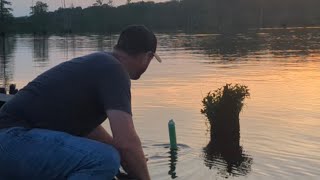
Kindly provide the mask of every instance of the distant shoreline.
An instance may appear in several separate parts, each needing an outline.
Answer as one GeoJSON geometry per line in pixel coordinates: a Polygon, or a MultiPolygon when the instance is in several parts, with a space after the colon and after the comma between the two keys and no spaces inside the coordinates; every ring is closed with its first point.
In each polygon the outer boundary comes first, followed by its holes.
{"type": "MultiPolygon", "coordinates": [[[[120,33],[116,32],[111,33],[109,32],[104,32],[106,33],[100,32],[88,32],[68,33],[57,33],[55,32],[39,33],[22,32],[24,31],[20,32],[10,32],[5,34],[8,35],[26,35],[45,36],[51,36],[58,35],[56,36],[69,35],[84,35],[82,36],[91,35],[97,35],[97,36],[101,35],[108,36],[117,35],[120,33]]],[[[251,33],[259,33],[267,31],[280,30],[302,30],[311,29],[320,30],[320,26],[309,26],[307,27],[289,27],[285,28],[279,27],[275,27],[256,29],[249,29],[245,31],[241,31],[232,33],[226,33],[232,35],[232,34],[251,33]]],[[[157,34],[172,34],[177,35],[175,34],[197,35],[201,34],[206,35],[221,35],[225,33],[214,32],[194,32],[174,31],[162,31],[152,30],[157,34]]]]}
{"type": "Polygon", "coordinates": [[[292,3],[284,3],[278,0],[258,1],[254,0],[236,1],[210,0],[202,0],[200,4],[198,0],[184,0],[178,1],[174,0],[160,3],[150,2],[142,2],[130,3],[116,7],[111,4],[95,4],[86,8],[77,7],[61,8],[52,12],[48,12],[48,5],[42,2],[32,7],[31,15],[29,16],[11,18],[0,27],[0,32],[8,33],[55,34],[79,34],[83,33],[110,34],[118,33],[126,26],[132,24],[144,24],[155,32],[162,33],[214,33],[232,34],[250,31],[260,31],[266,29],[286,29],[300,27],[304,28],[314,27],[316,28],[320,26],[320,12],[318,9],[320,6],[320,0],[306,0],[303,2],[300,0],[292,0],[292,3]],[[303,11],[297,11],[297,9],[303,9],[303,11]]]}

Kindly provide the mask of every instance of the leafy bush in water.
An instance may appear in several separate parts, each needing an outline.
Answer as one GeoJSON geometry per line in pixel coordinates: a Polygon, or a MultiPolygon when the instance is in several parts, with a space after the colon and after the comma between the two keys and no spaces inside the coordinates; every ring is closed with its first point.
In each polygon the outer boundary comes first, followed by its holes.
{"type": "Polygon", "coordinates": [[[247,86],[243,85],[236,84],[234,85],[230,84],[226,84],[226,85],[212,92],[210,91],[207,95],[202,101],[203,105],[203,109],[201,109],[201,113],[205,115],[208,119],[210,123],[211,126],[217,123],[216,121],[220,120],[221,121],[223,117],[239,119],[239,114],[243,106],[243,102],[245,98],[250,96],[249,90],[247,86]]]}
{"type": "Polygon", "coordinates": [[[225,86],[207,94],[207,96],[202,100],[203,108],[201,111],[207,118],[210,124],[210,131],[211,139],[208,145],[204,148],[205,158],[209,161],[205,161],[206,166],[211,168],[216,166],[219,170],[222,167],[215,165],[223,159],[227,163],[226,167],[221,169],[228,174],[238,174],[240,173],[247,174],[250,170],[253,159],[243,154],[242,146],[240,146],[240,131],[239,114],[243,106],[243,102],[245,98],[250,96],[248,87],[243,85],[235,84],[236,85],[226,84],[225,86]],[[214,163],[207,163],[212,162],[214,163]]]}

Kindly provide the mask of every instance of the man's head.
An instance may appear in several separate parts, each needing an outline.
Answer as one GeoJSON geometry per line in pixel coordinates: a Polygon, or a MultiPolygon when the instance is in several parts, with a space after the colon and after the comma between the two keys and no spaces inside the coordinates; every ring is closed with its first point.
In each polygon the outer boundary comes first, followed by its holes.
{"type": "Polygon", "coordinates": [[[141,75],[145,72],[148,67],[150,62],[154,56],[160,63],[161,61],[160,57],[156,53],[157,43],[157,39],[153,32],[148,29],[142,25],[131,25],[124,29],[121,33],[117,43],[114,48],[116,53],[117,51],[119,56],[120,53],[125,55],[121,57],[118,57],[127,69],[131,78],[135,80],[140,78],[141,75]]]}

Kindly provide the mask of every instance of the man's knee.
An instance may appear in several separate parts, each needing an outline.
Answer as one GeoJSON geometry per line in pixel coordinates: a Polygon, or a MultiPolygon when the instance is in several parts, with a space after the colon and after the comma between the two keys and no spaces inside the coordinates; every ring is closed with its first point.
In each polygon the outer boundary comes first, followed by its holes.
{"type": "Polygon", "coordinates": [[[120,157],[119,153],[113,146],[109,145],[105,145],[105,147],[98,150],[98,156],[100,159],[98,160],[100,165],[101,169],[103,169],[107,171],[112,171],[116,173],[117,173],[120,167],[120,157]]]}
{"type": "Polygon", "coordinates": [[[110,145],[98,144],[94,144],[96,145],[94,149],[86,156],[86,165],[82,165],[76,172],[74,172],[68,176],[67,180],[89,179],[113,179],[117,174],[119,170],[120,166],[120,156],[117,150],[111,146],[110,145]]]}

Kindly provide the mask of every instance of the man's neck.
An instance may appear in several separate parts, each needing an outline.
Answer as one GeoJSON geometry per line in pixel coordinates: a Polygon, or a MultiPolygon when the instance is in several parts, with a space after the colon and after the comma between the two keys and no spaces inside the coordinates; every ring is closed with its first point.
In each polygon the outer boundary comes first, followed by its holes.
{"type": "Polygon", "coordinates": [[[120,50],[118,50],[114,49],[111,54],[118,60],[127,71],[129,74],[130,68],[130,67],[129,63],[131,59],[131,57],[126,53],[120,50]]]}

